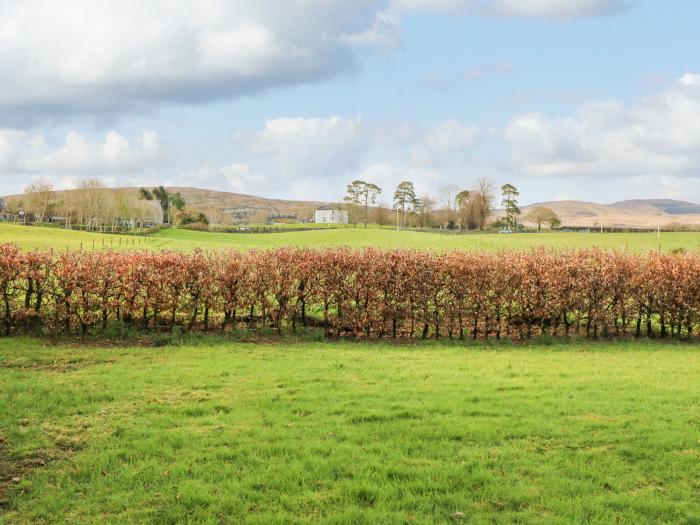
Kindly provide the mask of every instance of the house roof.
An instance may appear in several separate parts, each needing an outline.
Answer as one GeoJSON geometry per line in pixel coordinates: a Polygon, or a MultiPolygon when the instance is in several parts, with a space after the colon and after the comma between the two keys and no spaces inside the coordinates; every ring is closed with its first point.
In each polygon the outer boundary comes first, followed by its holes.
{"type": "Polygon", "coordinates": [[[323,205],[318,208],[317,207],[317,211],[324,210],[338,210],[338,205],[332,204],[325,204],[327,205],[323,205]]]}

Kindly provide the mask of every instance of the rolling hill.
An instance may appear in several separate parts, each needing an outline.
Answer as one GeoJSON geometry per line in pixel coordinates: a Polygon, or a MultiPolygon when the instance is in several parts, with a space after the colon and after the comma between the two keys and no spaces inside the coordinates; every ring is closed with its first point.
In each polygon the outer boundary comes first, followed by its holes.
{"type": "Polygon", "coordinates": [[[169,191],[181,193],[188,205],[195,208],[205,209],[217,208],[221,210],[227,215],[239,218],[250,217],[258,213],[263,213],[273,217],[295,217],[299,219],[311,218],[315,209],[327,202],[320,201],[304,201],[277,199],[269,199],[251,195],[187,187],[167,187],[169,191]]]}
{"type": "MultiPolygon", "coordinates": [[[[570,200],[541,202],[522,207],[522,217],[526,216],[531,209],[537,206],[545,206],[555,211],[560,218],[563,226],[591,228],[599,228],[601,223],[601,210],[604,227],[629,228],[656,228],[657,224],[664,228],[693,227],[700,226],[700,205],[689,202],[666,199],[636,199],[616,202],[611,204],[600,204],[592,202],[570,200]]],[[[532,226],[533,222],[522,220],[525,225],[532,226]]]]}
{"type": "MultiPolygon", "coordinates": [[[[228,218],[239,220],[251,220],[257,215],[264,215],[271,218],[309,219],[313,217],[313,210],[326,203],[321,201],[302,201],[278,199],[269,199],[262,197],[236,193],[189,187],[165,187],[170,192],[179,192],[184,198],[188,207],[200,210],[209,215],[215,210],[228,218]]],[[[107,188],[115,196],[129,194],[137,198],[139,187],[122,187],[120,188],[107,188]]],[[[64,200],[73,190],[62,190],[53,192],[56,201],[64,200]]],[[[6,200],[22,200],[23,195],[7,195],[6,200]]]]}

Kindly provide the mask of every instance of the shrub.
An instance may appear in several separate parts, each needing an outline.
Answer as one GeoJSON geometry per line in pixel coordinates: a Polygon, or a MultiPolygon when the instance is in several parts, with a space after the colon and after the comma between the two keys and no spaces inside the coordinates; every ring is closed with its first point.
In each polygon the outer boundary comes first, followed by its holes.
{"type": "Polygon", "coordinates": [[[322,326],[328,336],[376,337],[525,338],[541,335],[603,337],[631,335],[692,337],[700,320],[700,255],[688,253],[634,255],[596,250],[557,253],[545,251],[495,253],[461,252],[438,254],[423,251],[366,249],[361,251],[345,249],[316,250],[287,248],[265,251],[163,252],[23,252],[12,245],[0,245],[0,326],[4,335],[27,330],[59,333],[99,331],[115,332],[114,323],[149,331],[235,330],[243,326],[280,332],[286,329],[322,326]]]}
{"type": "Polygon", "coordinates": [[[182,226],[198,224],[204,225],[208,225],[209,221],[205,214],[198,212],[186,211],[178,211],[175,216],[175,221],[177,225],[182,226]]]}
{"type": "Polygon", "coordinates": [[[191,223],[184,225],[180,226],[181,229],[183,229],[195,231],[202,231],[206,232],[210,231],[210,228],[208,224],[198,222],[196,223],[191,223]]]}

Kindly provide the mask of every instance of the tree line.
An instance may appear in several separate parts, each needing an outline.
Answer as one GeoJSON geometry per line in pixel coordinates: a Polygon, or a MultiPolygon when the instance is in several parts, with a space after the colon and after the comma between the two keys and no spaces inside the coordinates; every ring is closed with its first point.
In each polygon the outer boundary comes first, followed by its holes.
{"type": "MultiPolygon", "coordinates": [[[[48,180],[38,180],[27,186],[24,195],[13,197],[0,209],[0,220],[8,215],[21,222],[43,223],[47,222],[58,223],[66,227],[102,231],[143,228],[158,224],[183,226],[198,229],[207,229],[210,224],[223,224],[226,220],[222,207],[212,206],[203,210],[188,207],[182,195],[160,186],[151,189],[141,188],[137,191],[107,189],[99,179],[87,179],[79,182],[74,189],[57,192],[48,180]]],[[[358,179],[347,185],[344,203],[353,224],[363,223],[365,227],[370,223],[393,225],[398,229],[409,228],[440,228],[466,230],[483,230],[489,227],[514,232],[522,227],[522,219],[536,225],[539,230],[544,225],[554,229],[562,223],[554,211],[542,206],[534,207],[521,219],[521,212],[518,202],[519,190],[509,183],[500,187],[502,216],[496,215],[497,189],[488,179],[480,178],[469,188],[460,188],[453,185],[443,186],[437,198],[427,195],[418,195],[412,181],[402,181],[392,193],[392,203],[388,207],[380,198],[384,190],[375,183],[358,179]]],[[[261,222],[267,222],[270,216],[256,217],[261,222]]]]}
{"type": "MultiPolygon", "coordinates": [[[[363,223],[366,228],[369,222],[381,225],[395,224],[397,229],[411,227],[460,229],[467,230],[483,230],[487,228],[499,228],[509,231],[514,231],[522,228],[520,208],[518,202],[519,191],[512,184],[505,184],[500,187],[503,216],[494,218],[495,206],[497,201],[496,186],[486,178],[479,178],[471,188],[465,189],[452,185],[444,186],[440,191],[438,200],[428,195],[417,195],[414,185],[411,181],[400,181],[393,194],[391,208],[384,205],[380,199],[383,189],[374,183],[358,179],[347,185],[346,194],[343,199],[353,224],[363,223]]],[[[561,225],[560,219],[552,209],[544,206],[536,206],[522,218],[536,225],[539,231],[545,225],[553,229],[561,225]]]]}
{"type": "Polygon", "coordinates": [[[147,228],[158,224],[186,226],[193,225],[209,225],[208,215],[201,211],[188,209],[184,198],[179,192],[172,192],[161,186],[151,189],[141,188],[136,192],[128,189],[120,190],[109,189],[98,179],[82,179],[73,189],[56,191],[51,182],[45,179],[40,179],[29,184],[22,195],[8,198],[1,210],[3,218],[12,217],[16,222],[33,223],[54,223],[69,228],[76,228],[99,231],[110,231],[147,228]]]}
{"type": "Polygon", "coordinates": [[[86,179],[79,181],[73,189],[56,191],[50,181],[43,179],[32,182],[26,187],[22,195],[7,198],[3,215],[12,217],[16,222],[33,223],[53,223],[69,228],[77,228],[98,231],[114,231],[150,227],[158,222],[159,214],[153,206],[140,199],[134,192],[124,191],[116,191],[109,189],[98,179],[86,179]]]}

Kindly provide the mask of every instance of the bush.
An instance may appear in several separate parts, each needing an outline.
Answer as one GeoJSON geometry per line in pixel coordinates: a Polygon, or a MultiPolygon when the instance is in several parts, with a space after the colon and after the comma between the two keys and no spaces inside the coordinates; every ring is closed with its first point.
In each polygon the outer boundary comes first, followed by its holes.
{"type": "Polygon", "coordinates": [[[182,211],[178,211],[175,216],[175,223],[179,226],[183,226],[197,224],[206,225],[210,224],[208,218],[203,213],[199,212],[182,211]]]}
{"type": "Polygon", "coordinates": [[[206,224],[197,222],[199,223],[192,223],[181,226],[181,229],[183,229],[195,231],[201,231],[206,232],[210,231],[210,227],[206,224]]]}
{"type": "Polygon", "coordinates": [[[145,229],[142,233],[146,235],[152,235],[160,232],[163,228],[161,225],[156,225],[158,226],[153,226],[145,229]]]}

